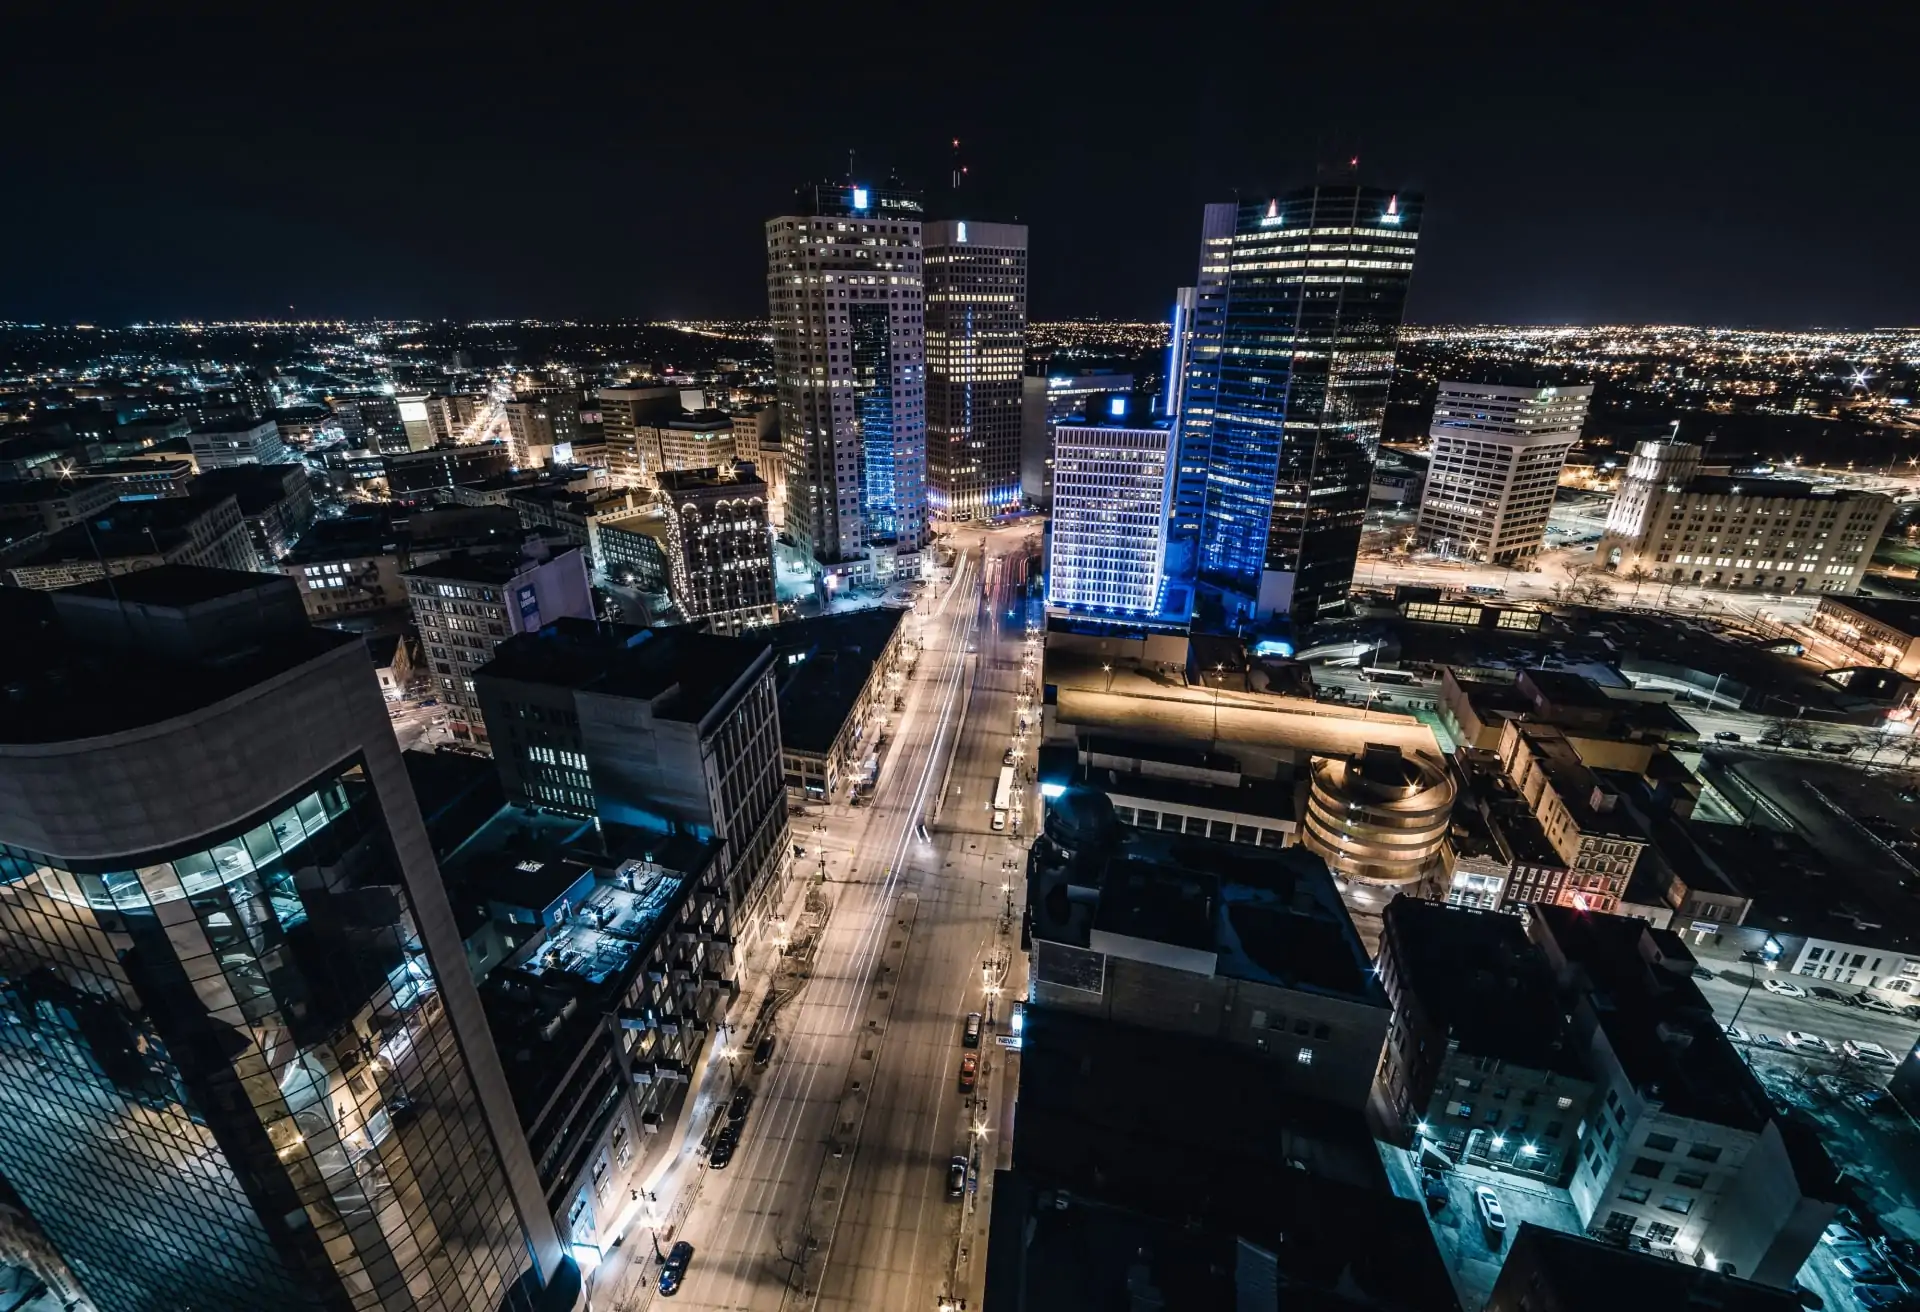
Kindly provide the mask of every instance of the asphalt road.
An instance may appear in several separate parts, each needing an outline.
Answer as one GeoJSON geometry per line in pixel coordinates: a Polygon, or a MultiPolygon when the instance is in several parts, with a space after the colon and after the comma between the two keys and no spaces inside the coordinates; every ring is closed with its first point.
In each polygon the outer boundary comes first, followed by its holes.
{"type": "MultiPolygon", "coordinates": [[[[701,1309],[929,1308],[954,1286],[959,1250],[970,1250],[958,1281],[976,1292],[984,1255],[970,1236],[987,1200],[949,1201],[946,1166],[955,1154],[990,1156],[1005,1057],[990,1031],[983,1038],[976,1106],[959,1087],[962,1024],[969,1010],[984,1010],[983,964],[1006,959],[1010,936],[1001,931],[1007,881],[1014,906],[1025,901],[1019,873],[1004,869],[1016,846],[988,829],[989,811],[968,805],[997,775],[1014,713],[1022,623],[1004,623],[1009,572],[980,559],[1020,550],[1019,535],[1000,533],[967,538],[951,584],[930,586],[920,660],[870,806],[826,808],[819,845],[847,853],[824,888],[833,908],[818,943],[811,978],[778,1014],[776,1055],[757,1080],[758,1093],[737,1153],[726,1170],[689,1172],[687,1186],[699,1191],[677,1235],[696,1248],[677,1306],[701,1309]],[[982,592],[982,577],[999,582],[992,602],[982,592]],[[921,819],[929,818],[929,844],[916,837],[921,819]]],[[[613,1307],[637,1309],[651,1304],[651,1264],[639,1263],[610,1300],[613,1307]]]]}

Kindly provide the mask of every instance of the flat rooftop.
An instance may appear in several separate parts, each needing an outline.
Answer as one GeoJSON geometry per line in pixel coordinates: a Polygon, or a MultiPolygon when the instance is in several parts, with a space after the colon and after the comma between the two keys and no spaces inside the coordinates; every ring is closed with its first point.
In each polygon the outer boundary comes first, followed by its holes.
{"type": "Polygon", "coordinates": [[[768,652],[764,639],[727,636],[686,628],[646,629],[565,618],[531,634],[516,635],[499,644],[489,662],[474,677],[571,688],[577,691],[651,701],[655,717],[696,724],[727,698],[768,652]]]}
{"type": "Polygon", "coordinates": [[[1569,1037],[1549,963],[1528,939],[1522,921],[1512,915],[1399,897],[1387,904],[1384,919],[1395,962],[1406,988],[1418,997],[1426,1013],[1470,1056],[1489,1057],[1579,1078],[1589,1077],[1569,1037]]]}
{"type": "Polygon", "coordinates": [[[907,612],[887,606],[791,621],[759,631],[758,637],[774,647],[782,746],[819,756],[828,753],[871,676],[875,664],[895,635],[907,612]]]}
{"type": "Polygon", "coordinates": [[[1093,930],[1213,953],[1219,974],[1277,986],[1343,996],[1385,1006],[1385,1000],[1367,955],[1323,860],[1302,848],[1262,849],[1153,830],[1124,830],[1100,878],[1100,900],[1091,925],[1093,930]]]}
{"type": "Polygon", "coordinates": [[[404,571],[405,576],[497,586],[504,586],[518,576],[577,551],[577,546],[552,544],[547,559],[530,558],[519,546],[507,546],[495,549],[460,550],[404,571]]]}
{"type": "Polygon", "coordinates": [[[1821,598],[1823,605],[1830,604],[1848,609],[1911,637],[1920,636],[1920,601],[1889,598],[1854,596],[1830,596],[1821,598]]]}

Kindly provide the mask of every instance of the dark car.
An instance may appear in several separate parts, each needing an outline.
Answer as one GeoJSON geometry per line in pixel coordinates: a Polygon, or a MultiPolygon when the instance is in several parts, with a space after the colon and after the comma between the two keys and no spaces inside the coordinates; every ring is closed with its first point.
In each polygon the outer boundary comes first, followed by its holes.
{"type": "Polygon", "coordinates": [[[963,1045],[969,1048],[976,1048],[980,1045],[982,1018],[980,1013],[974,1012],[967,1015],[963,1030],[963,1045]]]}
{"type": "Polygon", "coordinates": [[[770,1034],[760,1040],[754,1051],[752,1064],[756,1067],[764,1067],[768,1064],[775,1049],[775,1037],[770,1034]]]}
{"type": "Polygon", "coordinates": [[[695,1250],[689,1242],[681,1241],[673,1245],[660,1272],[658,1285],[659,1293],[664,1296],[671,1296],[678,1293],[695,1250]]]}
{"type": "Polygon", "coordinates": [[[744,1119],[753,1101],[753,1089],[749,1087],[741,1087],[734,1095],[729,1104],[727,1114],[730,1120],[737,1123],[744,1119]]]}
{"type": "Polygon", "coordinates": [[[947,1175],[947,1196],[951,1199],[958,1199],[964,1194],[968,1172],[968,1162],[964,1156],[956,1156],[950,1159],[947,1175]]]}
{"type": "Polygon", "coordinates": [[[1883,1089],[1868,1088],[1853,1094],[1850,1100],[1856,1107],[1864,1111],[1871,1112],[1890,1110],[1893,1104],[1892,1096],[1883,1089]]]}
{"type": "Polygon", "coordinates": [[[1719,731],[1714,734],[1714,738],[1719,741],[1732,742],[1739,742],[1743,739],[1740,733],[1733,731],[1719,731]]]}
{"type": "Polygon", "coordinates": [[[1694,978],[1699,980],[1708,981],[1712,980],[1716,978],[1715,972],[1703,967],[1696,967],[1692,972],[1694,978]]]}
{"type": "Polygon", "coordinates": [[[1850,754],[1853,750],[1853,746],[1849,743],[1828,741],[1817,744],[1817,750],[1824,753],[1837,754],[1850,754]]]}
{"type": "Polygon", "coordinates": [[[725,1169],[738,1146],[738,1123],[729,1123],[715,1140],[708,1157],[708,1165],[714,1169],[725,1169]]]}

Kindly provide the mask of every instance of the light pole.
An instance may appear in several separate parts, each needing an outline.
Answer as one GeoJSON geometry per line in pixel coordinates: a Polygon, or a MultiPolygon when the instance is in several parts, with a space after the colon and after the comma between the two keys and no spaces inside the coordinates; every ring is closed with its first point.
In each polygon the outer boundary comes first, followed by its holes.
{"type": "Polygon", "coordinates": [[[1217,745],[1218,733],[1218,719],[1220,688],[1222,680],[1223,663],[1217,662],[1215,668],[1215,678],[1213,716],[1213,738],[1217,745]]]}
{"type": "MultiPolygon", "coordinates": [[[[1777,959],[1783,949],[1774,936],[1768,935],[1764,941],[1761,951],[1766,969],[1770,973],[1776,970],[1777,959]]],[[[1749,959],[1749,981],[1741,1000],[1727,1024],[1729,1029],[1735,1027],[1745,1004],[1758,980],[1757,972],[1753,969],[1755,962],[1749,959]]]]}
{"type": "Polygon", "coordinates": [[[1113,673],[1112,667],[1110,663],[1103,663],[1102,667],[1103,671],[1106,675],[1106,686],[1105,691],[1109,693],[1111,692],[1113,673]]]}

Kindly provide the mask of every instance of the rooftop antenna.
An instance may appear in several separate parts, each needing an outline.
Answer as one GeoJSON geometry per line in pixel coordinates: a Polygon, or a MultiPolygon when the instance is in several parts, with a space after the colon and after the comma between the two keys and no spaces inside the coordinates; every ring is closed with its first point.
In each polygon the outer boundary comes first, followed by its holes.
{"type": "Polygon", "coordinates": [[[950,185],[952,190],[957,192],[961,188],[963,180],[968,170],[961,162],[960,145],[960,139],[956,137],[951,140],[952,155],[950,185]]]}

